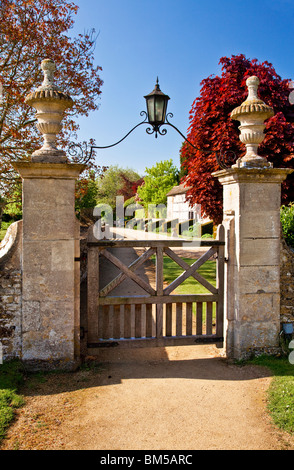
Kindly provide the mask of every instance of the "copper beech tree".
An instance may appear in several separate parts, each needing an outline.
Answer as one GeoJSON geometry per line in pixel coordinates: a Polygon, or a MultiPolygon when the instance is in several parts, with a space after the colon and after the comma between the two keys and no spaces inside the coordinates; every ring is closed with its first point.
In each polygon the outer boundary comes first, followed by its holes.
{"type": "MultiPolygon", "coordinates": [[[[97,38],[94,29],[72,38],[69,33],[74,23],[78,8],[74,3],[63,0],[0,0],[0,89],[1,93],[0,108],[0,195],[2,200],[11,197],[17,177],[11,166],[12,160],[28,159],[32,151],[40,147],[42,138],[35,125],[35,110],[23,102],[27,94],[42,83],[43,77],[40,65],[43,58],[52,58],[56,64],[55,82],[74,99],[74,107],[67,113],[63,123],[63,129],[58,137],[59,148],[67,148],[70,142],[77,137],[78,125],[77,116],[88,116],[88,112],[97,110],[102,81],[99,75],[101,67],[94,65],[94,51],[97,38]]],[[[84,174],[78,187],[82,188],[83,194],[78,194],[81,198],[86,191],[87,174],[84,174]]],[[[93,158],[88,164],[87,169],[92,175],[92,170],[100,171],[93,158]]]]}
{"type": "MultiPolygon", "coordinates": [[[[202,81],[200,95],[193,103],[190,113],[190,125],[188,131],[188,140],[200,150],[196,150],[187,143],[183,145],[180,156],[182,164],[183,181],[192,188],[187,192],[187,197],[191,204],[201,204],[202,213],[209,217],[217,224],[222,221],[222,188],[217,179],[210,174],[220,169],[216,156],[216,152],[224,158],[226,165],[231,165],[240,157],[245,154],[245,148],[239,139],[239,122],[231,120],[230,115],[231,111],[246,99],[248,92],[246,85],[246,79],[252,75],[258,76],[260,80],[258,91],[260,99],[274,108],[275,115],[266,121],[265,138],[259,149],[259,154],[266,157],[272,162],[274,167],[285,167],[294,168],[294,143],[293,108],[289,101],[290,90],[289,85],[290,80],[281,78],[276,72],[273,66],[266,61],[262,63],[255,59],[250,60],[241,54],[230,58],[224,57],[220,59],[222,69],[221,76],[210,76],[202,81]]],[[[294,179],[292,174],[282,185],[282,203],[286,204],[294,200],[294,179]]]]}

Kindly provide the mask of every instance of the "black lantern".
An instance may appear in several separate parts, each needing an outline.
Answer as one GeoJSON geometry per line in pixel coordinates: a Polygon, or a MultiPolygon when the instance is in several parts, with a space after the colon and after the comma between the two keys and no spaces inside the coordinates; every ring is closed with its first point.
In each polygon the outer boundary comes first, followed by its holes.
{"type": "Polygon", "coordinates": [[[148,118],[148,122],[152,125],[155,131],[159,129],[159,127],[165,123],[166,113],[169,96],[164,94],[160,89],[158,81],[158,76],[157,81],[154,90],[149,94],[143,97],[147,100],[146,101],[148,118]]]}
{"type": "Polygon", "coordinates": [[[104,149],[116,146],[126,139],[135,129],[142,125],[149,124],[153,127],[147,127],[146,131],[149,135],[154,134],[157,139],[157,134],[166,135],[167,129],[165,128],[161,129],[161,126],[169,126],[176,130],[181,137],[192,147],[196,150],[200,150],[209,154],[215,153],[219,166],[224,169],[231,167],[225,164],[226,158],[232,162],[236,162],[236,156],[234,152],[231,152],[231,158],[228,154],[228,151],[224,153],[208,150],[200,149],[196,147],[180,132],[178,128],[169,121],[169,117],[173,117],[172,113],[166,113],[167,109],[167,105],[170,97],[162,92],[159,87],[158,76],[154,90],[149,94],[143,97],[146,99],[147,111],[141,111],[140,115],[145,117],[144,119],[133,127],[125,136],[115,143],[105,146],[95,146],[91,145],[89,154],[87,147],[87,143],[84,145],[72,143],[69,148],[69,154],[74,157],[74,162],[82,162],[84,163],[90,161],[93,155],[93,149],[104,149]]]}

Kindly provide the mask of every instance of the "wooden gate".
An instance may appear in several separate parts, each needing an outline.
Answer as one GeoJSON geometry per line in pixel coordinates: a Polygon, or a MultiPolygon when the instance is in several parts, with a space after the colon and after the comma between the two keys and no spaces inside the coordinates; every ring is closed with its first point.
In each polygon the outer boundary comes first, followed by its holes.
{"type": "Polygon", "coordinates": [[[199,246],[209,248],[191,266],[171,249],[183,246],[183,242],[176,240],[146,240],[142,241],[130,240],[110,240],[88,241],[88,273],[87,277],[88,327],[87,342],[90,355],[95,353],[96,348],[116,346],[125,347],[133,346],[138,347],[182,345],[201,343],[223,343],[224,267],[224,227],[220,224],[216,240],[201,239],[199,246]],[[207,289],[209,293],[188,295],[173,294],[174,290],[190,276],[207,289]],[[101,289],[99,285],[99,275],[105,275],[99,271],[99,261],[101,257],[105,258],[121,272],[101,289]],[[140,267],[152,257],[156,259],[156,282],[154,288],[134,271],[140,267]],[[111,295],[111,292],[127,278],[135,282],[143,291],[144,295],[120,296],[111,295]],[[118,247],[122,250],[128,248],[144,248],[144,253],[128,266],[124,264],[110,250],[118,247]],[[168,285],[164,285],[164,256],[168,256],[183,269],[183,273],[168,285]],[[212,257],[216,258],[216,287],[212,284],[196,271],[212,257]]]}

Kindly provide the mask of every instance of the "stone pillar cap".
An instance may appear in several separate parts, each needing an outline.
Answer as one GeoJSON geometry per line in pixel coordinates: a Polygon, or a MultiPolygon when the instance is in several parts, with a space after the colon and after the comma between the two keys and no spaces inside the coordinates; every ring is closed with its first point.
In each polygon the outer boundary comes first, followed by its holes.
{"type": "Polygon", "coordinates": [[[251,76],[246,80],[246,84],[248,88],[248,96],[246,100],[239,106],[234,109],[231,113],[231,119],[235,120],[239,120],[238,118],[243,115],[257,113],[268,116],[263,118],[266,119],[273,116],[274,112],[273,108],[265,104],[258,96],[257,92],[260,81],[257,76],[251,76]]]}
{"type": "Polygon", "coordinates": [[[70,95],[60,90],[54,83],[54,73],[56,69],[56,66],[54,61],[50,59],[46,59],[41,62],[41,69],[43,70],[44,76],[43,83],[34,91],[28,94],[25,100],[26,103],[34,107],[35,102],[40,102],[41,100],[52,101],[64,102],[63,105],[66,109],[73,106],[73,101],[70,95]]]}
{"type": "Polygon", "coordinates": [[[54,83],[54,72],[56,68],[54,61],[50,59],[46,59],[42,61],[41,66],[44,76],[43,82],[36,90],[32,92],[25,98],[25,102],[37,110],[36,116],[37,120],[37,128],[44,137],[44,142],[43,147],[32,153],[32,161],[36,162],[59,163],[63,163],[67,162],[67,158],[65,152],[57,148],[56,143],[56,135],[61,131],[62,127],[61,121],[63,120],[65,109],[73,107],[73,101],[69,94],[62,92],[54,83]]]}

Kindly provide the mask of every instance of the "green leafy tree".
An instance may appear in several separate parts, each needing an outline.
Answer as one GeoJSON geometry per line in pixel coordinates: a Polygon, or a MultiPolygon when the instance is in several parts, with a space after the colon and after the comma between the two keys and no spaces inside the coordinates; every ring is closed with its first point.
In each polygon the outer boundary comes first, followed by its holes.
{"type": "MultiPolygon", "coordinates": [[[[133,170],[128,168],[124,169],[116,165],[112,165],[98,178],[97,183],[97,202],[100,203],[107,204],[115,210],[116,204],[116,196],[123,196],[127,199],[131,198],[131,193],[124,194],[125,181],[136,183],[141,178],[139,174],[133,170]]],[[[135,196],[135,189],[134,194],[135,196]]]]}
{"type": "Polygon", "coordinates": [[[85,178],[80,178],[77,180],[76,187],[75,208],[78,215],[83,208],[87,209],[95,207],[97,199],[98,193],[97,181],[95,177],[96,175],[94,171],[89,171],[85,178]]]}
{"type": "Polygon", "coordinates": [[[287,206],[283,205],[281,208],[281,220],[282,228],[285,240],[287,244],[293,248],[294,248],[294,203],[291,203],[287,206]]]}
{"type": "Polygon", "coordinates": [[[145,169],[146,175],[144,178],[144,182],[137,190],[138,195],[146,210],[148,205],[158,205],[167,203],[167,194],[173,187],[179,183],[179,169],[173,165],[172,159],[156,163],[153,167],[145,169]]]}

